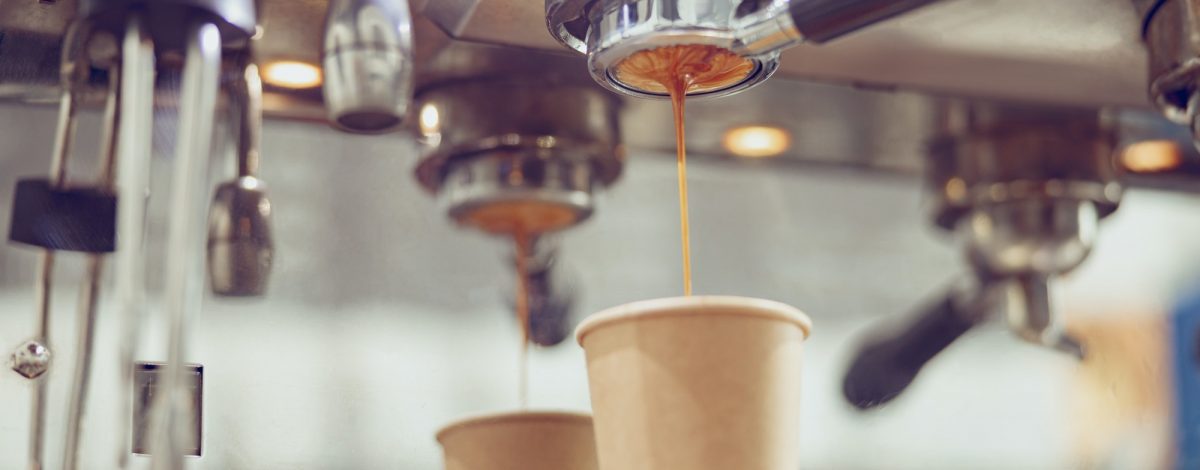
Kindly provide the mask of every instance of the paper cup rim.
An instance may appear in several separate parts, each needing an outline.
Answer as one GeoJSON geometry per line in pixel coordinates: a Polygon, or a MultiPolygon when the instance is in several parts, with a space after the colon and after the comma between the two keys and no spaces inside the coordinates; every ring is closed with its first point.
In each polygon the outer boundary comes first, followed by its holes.
{"type": "Polygon", "coordinates": [[[440,444],[444,444],[447,437],[457,431],[470,427],[486,424],[505,422],[548,421],[579,422],[586,422],[590,424],[592,420],[592,415],[586,413],[562,411],[513,411],[476,416],[457,420],[443,427],[436,433],[435,438],[440,444]]]}
{"type": "Polygon", "coordinates": [[[807,340],[811,332],[812,323],[810,318],[800,310],[784,303],[770,300],[735,296],[692,296],[688,297],[674,297],[637,301],[608,308],[586,318],[577,328],[575,334],[578,344],[582,345],[586,335],[603,328],[627,321],[652,317],[695,315],[698,309],[705,315],[719,315],[752,316],[789,322],[798,326],[807,340]],[[739,308],[740,312],[730,313],[727,308],[739,308]],[[680,305],[686,305],[688,309],[681,309],[680,305]],[[714,312],[711,308],[721,308],[714,312]]]}

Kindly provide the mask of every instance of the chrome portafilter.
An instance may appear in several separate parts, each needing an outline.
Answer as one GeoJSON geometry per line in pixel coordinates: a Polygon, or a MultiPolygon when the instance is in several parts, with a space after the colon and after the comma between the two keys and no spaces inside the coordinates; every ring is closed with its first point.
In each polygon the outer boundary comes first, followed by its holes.
{"type": "Polygon", "coordinates": [[[587,56],[589,71],[598,83],[618,93],[647,98],[665,98],[666,94],[622,79],[616,68],[621,62],[637,52],[677,45],[709,46],[732,52],[749,62],[750,66],[744,75],[719,87],[691,92],[697,96],[726,96],[752,87],[768,79],[778,67],[780,51],[802,43],[823,43],[935,2],[938,0],[546,0],[546,14],[549,31],[560,43],[587,56]]]}
{"type": "Polygon", "coordinates": [[[424,152],[414,174],[421,185],[433,195],[448,218],[461,227],[505,239],[514,249],[512,266],[526,275],[516,281],[524,287],[525,299],[512,294],[506,296],[516,308],[519,300],[528,300],[529,339],[536,344],[548,346],[562,342],[570,330],[570,311],[575,290],[563,278],[558,251],[550,236],[586,222],[596,211],[596,193],[612,185],[620,176],[624,163],[618,124],[619,99],[596,86],[581,69],[569,66],[578,60],[556,54],[520,52],[485,46],[454,47],[434,58],[415,99],[418,137],[424,152]]]}
{"type": "Polygon", "coordinates": [[[884,327],[861,345],[842,382],[845,398],[860,410],[881,406],[899,395],[915,378],[925,364],[962,335],[1001,310],[1016,337],[1082,358],[1086,347],[1066,332],[1061,313],[1055,308],[1050,294],[1053,279],[1080,266],[1094,247],[1099,220],[1117,210],[1122,194],[1113,160],[1117,142],[1113,124],[1105,113],[1094,110],[1006,104],[949,102],[942,105],[939,116],[942,135],[931,143],[927,182],[933,194],[935,224],[963,239],[973,281],[968,288],[956,288],[919,310],[906,325],[884,327]]]}
{"type": "Polygon", "coordinates": [[[615,182],[623,165],[617,125],[617,101],[591,86],[541,86],[537,84],[486,79],[435,86],[419,93],[416,100],[420,116],[420,135],[428,150],[415,172],[423,187],[436,194],[447,215],[459,225],[494,234],[510,234],[519,229],[533,235],[560,231],[579,224],[591,216],[595,207],[594,191],[615,182]]]}
{"type": "Polygon", "coordinates": [[[267,196],[265,183],[257,177],[260,155],[262,119],[262,86],[258,68],[253,64],[246,64],[235,96],[240,96],[240,111],[237,162],[237,178],[218,186],[209,209],[207,252],[207,267],[211,291],[218,296],[237,297],[262,296],[267,288],[274,253],[271,226],[271,204],[267,196]]]}
{"type": "Polygon", "coordinates": [[[325,104],[329,120],[341,130],[358,133],[380,133],[392,130],[399,126],[407,112],[412,95],[414,66],[412,22],[408,0],[331,0],[329,5],[325,27],[323,59],[325,78],[323,88],[325,104]]]}

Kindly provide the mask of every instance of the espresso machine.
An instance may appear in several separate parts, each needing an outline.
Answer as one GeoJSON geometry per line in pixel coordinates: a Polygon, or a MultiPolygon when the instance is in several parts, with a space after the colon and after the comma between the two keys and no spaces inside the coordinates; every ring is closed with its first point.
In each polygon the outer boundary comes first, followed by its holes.
{"type": "MultiPolygon", "coordinates": [[[[713,46],[748,61],[750,71],[736,81],[688,95],[688,148],[694,158],[697,283],[701,290],[769,295],[802,307],[815,321],[815,351],[804,394],[829,412],[803,412],[838,424],[802,447],[813,468],[884,468],[885,453],[871,456],[870,420],[904,419],[914,430],[896,468],[922,464],[920,442],[939,440],[955,423],[922,424],[902,410],[972,393],[967,383],[999,377],[973,367],[996,358],[1033,370],[1064,395],[1077,392],[1063,384],[1109,365],[1111,346],[1087,335],[1088,309],[1169,310],[1162,292],[1131,281],[1186,287],[1191,227],[1165,229],[1190,203],[1200,185],[1200,51],[1197,0],[735,0],[0,0],[0,148],[0,184],[9,243],[0,250],[0,340],[12,372],[0,379],[0,468],[429,468],[437,453],[429,422],[507,403],[517,329],[536,347],[520,359],[520,401],[586,408],[587,386],[571,332],[587,314],[629,298],[658,296],[675,285],[674,162],[660,156],[676,149],[666,94],[625,81],[615,70],[630,55],[669,46],[713,46]],[[1180,234],[1153,247],[1130,241],[1145,234],[1180,234]]],[[[1088,451],[1117,468],[1193,468],[1192,400],[1170,388],[1197,373],[1200,332],[1170,331],[1188,354],[1144,361],[1147,375],[1130,409],[1180,421],[1128,418],[1166,434],[1120,428],[1098,418],[1078,432],[1052,414],[1064,403],[1044,395],[1012,418],[1065,436],[1007,431],[996,442],[1033,442],[1026,448],[948,443],[965,449],[925,463],[936,469],[991,459],[1008,468],[1059,468],[1088,451]],[[1134,434],[1170,448],[1146,457],[1116,444],[1134,434]]],[[[1020,381],[1006,374],[988,397],[1020,395],[1020,381]]],[[[1097,408],[1120,409],[1101,393],[1097,408]]],[[[1131,357],[1158,357],[1129,345],[1131,357]]]]}

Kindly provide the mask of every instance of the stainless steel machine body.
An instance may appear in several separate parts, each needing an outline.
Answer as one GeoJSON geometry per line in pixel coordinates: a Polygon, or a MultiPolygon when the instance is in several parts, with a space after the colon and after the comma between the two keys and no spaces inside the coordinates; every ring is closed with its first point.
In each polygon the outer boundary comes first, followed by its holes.
{"type": "Polygon", "coordinates": [[[715,46],[735,52],[751,61],[753,68],[743,80],[723,88],[694,93],[700,96],[726,96],[753,86],[769,78],[779,66],[779,54],[782,49],[806,42],[822,43],[930,3],[937,0],[894,0],[746,1],[724,0],[689,1],[665,0],[546,0],[546,14],[551,32],[563,44],[587,55],[590,72],[597,82],[614,91],[641,97],[666,97],[622,82],[614,71],[620,61],[639,51],[674,45],[696,45],[715,46]]]}
{"type": "MultiPolygon", "coordinates": [[[[1194,126],[1194,0],[953,0],[674,1],[670,0],[413,0],[160,0],[0,1],[0,99],[61,106],[50,180],[62,183],[75,114],[104,105],[101,151],[118,193],[113,285],[117,332],[106,336],[100,255],[88,255],[73,349],[50,336],[54,251],[38,252],[39,273],[22,272],[0,252],[0,287],[17,271],[36,282],[34,334],[13,357],[18,374],[1,378],[33,382],[28,456],[0,451],[0,465],[53,466],[57,427],[56,362],[75,357],[62,434],[63,467],[182,468],[185,454],[205,443],[199,467],[428,468],[421,425],[486,406],[506,406],[511,327],[490,290],[501,273],[479,260],[495,250],[430,219],[494,233],[509,233],[513,205],[537,204],[546,237],[537,237],[526,258],[533,342],[547,347],[563,341],[574,316],[634,298],[673,294],[674,245],[673,202],[658,190],[674,176],[670,160],[655,152],[674,148],[670,118],[661,103],[624,98],[657,96],[615,81],[609,69],[632,52],[670,44],[715,44],[755,60],[748,79],[708,96],[740,95],[689,104],[696,182],[699,283],[704,289],[753,293],[802,305],[832,331],[818,351],[857,337],[859,327],[910,301],[915,287],[947,276],[956,260],[923,237],[912,202],[922,171],[933,189],[936,224],[965,243],[966,279],[927,305],[901,333],[867,345],[874,362],[861,370],[879,382],[842,383],[845,396],[861,408],[878,406],[898,396],[933,356],[1001,310],[1015,333],[1029,342],[1082,354],[1077,338],[1066,334],[1050,282],[1077,269],[1108,282],[1082,281],[1093,294],[1151,295],[1111,287],[1126,280],[1109,257],[1141,258],[1131,244],[1102,245],[1099,223],[1122,203],[1126,186],[1196,192],[1200,152],[1180,146],[1179,166],[1136,176],[1115,170],[1121,145],[1143,141],[1190,144],[1191,134],[1151,110],[1147,88],[1169,117],[1194,126]],[[162,355],[162,384],[144,429],[149,459],[130,456],[130,405],[137,355],[162,355]],[[201,305],[207,172],[226,113],[236,117],[237,177],[217,187],[208,212],[207,265],[212,299],[201,305]],[[774,126],[792,135],[792,148],[775,160],[743,161],[721,145],[724,132],[747,125],[774,126]],[[256,66],[281,59],[324,66],[323,92],[261,85],[256,66]],[[275,212],[259,178],[258,155],[267,148],[291,160],[266,172],[283,209],[275,212]],[[204,426],[194,421],[193,358],[206,362],[204,426]],[[56,60],[77,55],[66,24],[88,25],[87,68],[56,60]],[[94,343],[119,350],[119,371],[97,362],[94,343]],[[89,379],[118,385],[89,402],[89,379]],[[224,297],[262,296],[270,277],[271,294],[252,303],[221,303],[224,297]],[[561,282],[567,261],[580,265],[580,283],[561,282]],[[179,106],[180,122],[155,118],[158,108],[179,106]],[[324,126],[344,132],[395,134],[354,140],[324,126]],[[152,167],[165,162],[175,176],[152,178],[152,167]],[[153,160],[156,140],[176,157],[153,160]],[[182,94],[173,93],[175,69],[183,70],[182,94]],[[276,134],[262,138],[262,116],[276,134]]],[[[990,431],[1033,446],[963,455],[1015,468],[1070,459],[1045,443],[1048,404],[987,416],[993,421],[1031,422],[1028,432],[990,431]]],[[[869,431],[830,401],[818,402],[852,438],[804,441],[814,466],[872,466],[869,431]]],[[[548,403],[584,406],[587,394],[571,349],[542,351],[531,392],[548,403]]],[[[1010,398],[1027,377],[996,371],[963,374],[956,390],[924,389],[929,396],[1010,398]],[[995,389],[961,391],[975,380],[995,389]]],[[[877,442],[901,442],[952,469],[955,457],[921,445],[935,429],[972,418],[925,419],[938,405],[877,442]]],[[[963,360],[1004,362],[1011,341],[972,339],[963,360]]],[[[845,356],[814,354],[816,390],[826,390],[845,356]]],[[[1013,367],[1058,374],[1042,348],[1032,348],[1013,367]]],[[[1165,225],[1133,221],[1120,228],[1152,239],[1165,225]]],[[[1091,298],[1069,294],[1075,310],[1091,298]]]]}

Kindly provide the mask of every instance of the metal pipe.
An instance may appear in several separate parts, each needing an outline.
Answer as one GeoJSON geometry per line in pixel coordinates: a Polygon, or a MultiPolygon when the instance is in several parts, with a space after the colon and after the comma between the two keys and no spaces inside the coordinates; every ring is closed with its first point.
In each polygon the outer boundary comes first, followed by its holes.
{"type": "Polygon", "coordinates": [[[130,453],[129,430],[131,426],[134,364],[134,355],[140,340],[140,325],[146,309],[145,286],[145,261],[146,197],[148,191],[153,122],[153,105],[156,62],[153,43],[148,34],[142,18],[136,14],[131,16],[126,27],[121,49],[122,72],[120,78],[120,119],[118,125],[118,151],[117,172],[119,196],[117,251],[114,264],[116,297],[122,325],[120,348],[121,393],[118,398],[120,413],[116,430],[118,438],[117,458],[118,468],[128,467],[130,453]]]}
{"type": "MultiPolygon", "coordinates": [[[[67,163],[75,130],[77,106],[74,92],[75,78],[72,50],[78,35],[79,24],[75,23],[70,26],[64,40],[64,46],[62,70],[63,88],[55,134],[49,181],[52,186],[60,188],[67,180],[67,163]]],[[[48,346],[50,335],[51,300],[55,254],[54,250],[43,250],[39,258],[34,290],[36,311],[34,341],[44,346],[48,346]]],[[[40,470],[44,468],[45,427],[47,391],[48,386],[46,375],[34,379],[31,403],[30,436],[28,451],[30,470],[40,470]]]]}
{"type": "MultiPolygon", "coordinates": [[[[82,419],[85,412],[86,398],[89,384],[94,345],[95,321],[104,262],[104,254],[89,254],[87,259],[86,280],[81,289],[78,307],[77,326],[76,361],[70,398],[64,448],[63,470],[75,470],[78,466],[78,456],[82,419]]],[[[120,67],[115,65],[109,68],[109,88],[106,100],[100,146],[102,152],[98,185],[100,189],[111,190],[116,150],[116,134],[119,117],[118,104],[120,97],[120,67]]]]}
{"type": "Polygon", "coordinates": [[[262,83],[257,65],[253,63],[245,64],[243,87],[244,97],[239,128],[238,157],[238,176],[257,176],[259,170],[262,135],[262,83]]]}
{"type": "Polygon", "coordinates": [[[186,434],[190,429],[182,421],[190,411],[183,371],[188,326],[198,312],[201,299],[200,264],[199,252],[204,212],[202,207],[217,101],[221,60],[221,35],[215,24],[204,22],[191,26],[188,35],[180,107],[180,134],[173,178],[170,221],[168,228],[165,294],[169,327],[167,363],[165,373],[166,387],[156,399],[151,414],[153,420],[151,450],[154,468],[160,470],[177,470],[183,467],[182,443],[189,440],[186,434]]]}

